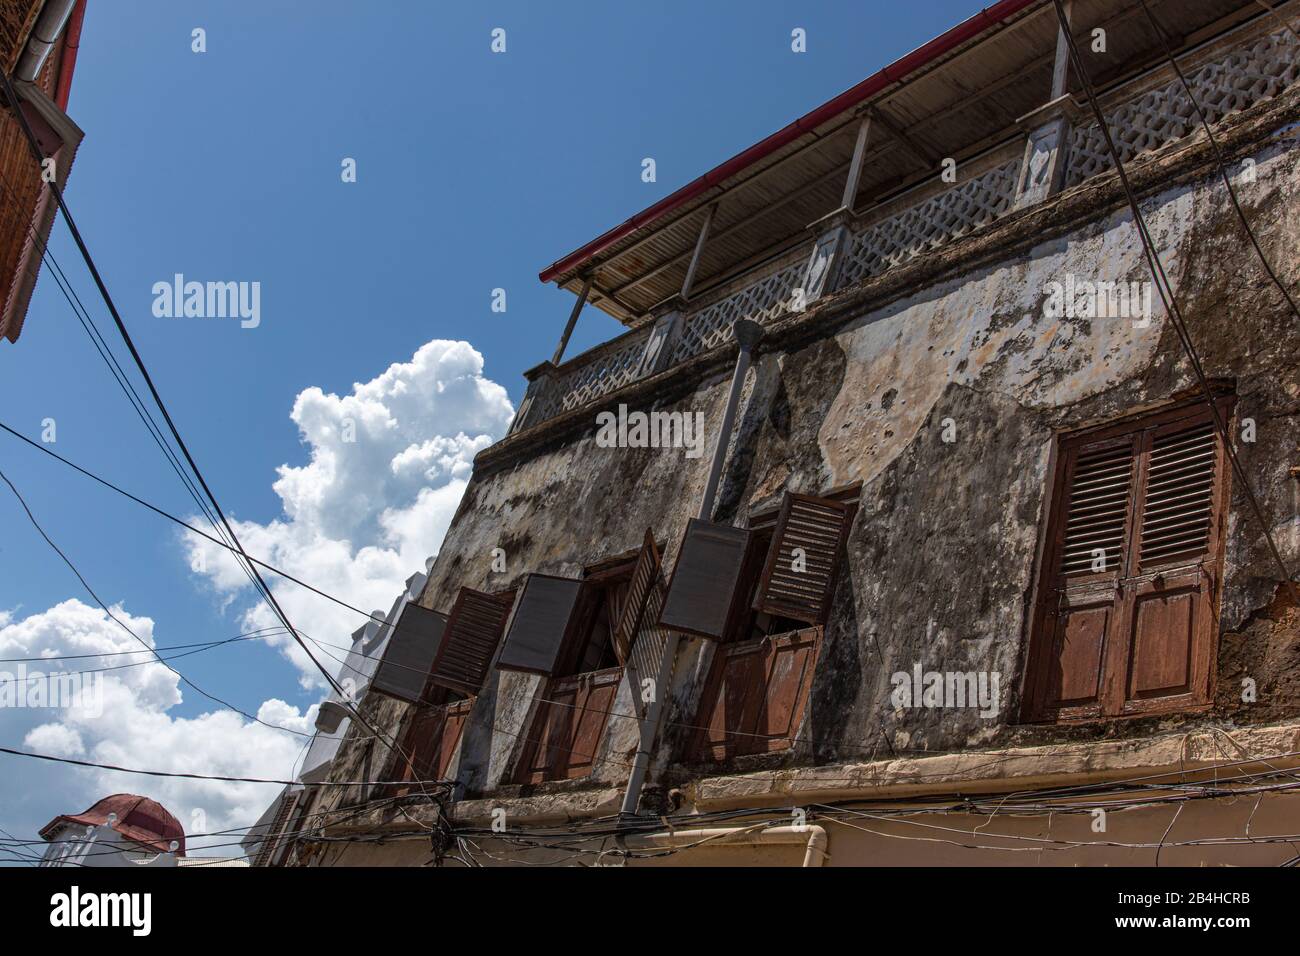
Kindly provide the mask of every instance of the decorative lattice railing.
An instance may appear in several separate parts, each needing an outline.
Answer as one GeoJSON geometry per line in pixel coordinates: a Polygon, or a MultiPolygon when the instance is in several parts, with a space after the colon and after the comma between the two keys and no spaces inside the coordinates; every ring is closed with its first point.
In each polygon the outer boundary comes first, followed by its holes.
{"type": "Polygon", "coordinates": [[[962,236],[992,221],[1007,211],[1013,203],[1020,162],[1016,159],[992,168],[967,181],[864,228],[853,235],[840,273],[840,286],[877,276],[900,264],[962,236]]]}
{"type": "MultiPolygon", "coordinates": [[[[591,402],[645,376],[725,344],[732,322],[745,317],[767,324],[796,308],[796,292],[807,272],[810,248],[807,244],[765,264],[689,309],[672,330],[639,329],[583,354],[534,381],[512,428],[525,428],[591,402]]],[[[991,167],[961,183],[861,227],[848,236],[836,283],[841,288],[879,275],[993,222],[1013,207],[1021,159],[1013,159],[991,167]]],[[[1286,90],[1300,78],[1300,41],[1285,31],[1267,35],[1255,34],[1230,48],[1191,58],[1184,69],[1196,99],[1212,123],[1286,90]]],[[[1159,86],[1165,75],[1147,76],[1108,96],[1107,120],[1124,161],[1195,133],[1200,127],[1193,105],[1176,76],[1159,86]]],[[[1070,133],[1064,184],[1067,188],[1110,169],[1112,164],[1098,125],[1084,122],[1070,133]]]]}
{"type": "Polygon", "coordinates": [[[586,404],[633,381],[638,377],[650,330],[643,329],[620,337],[579,356],[572,362],[560,367],[557,375],[546,382],[537,395],[528,416],[529,424],[543,421],[561,413],[586,404]]]}
{"type": "MultiPolygon", "coordinates": [[[[1285,91],[1300,75],[1300,43],[1286,31],[1251,40],[1185,73],[1196,100],[1211,123],[1285,91]]],[[[1107,124],[1123,161],[1192,134],[1201,127],[1198,116],[1180,81],[1175,76],[1169,83],[1131,97],[1106,113],[1107,124]]],[[[1095,122],[1073,129],[1066,175],[1067,188],[1112,168],[1113,164],[1102,132],[1095,122]]]]}
{"type": "Polygon", "coordinates": [[[759,273],[744,286],[689,314],[684,318],[672,352],[671,363],[675,364],[712,349],[728,341],[733,321],[747,319],[766,324],[793,309],[796,290],[802,281],[807,266],[809,247],[805,246],[759,273]]]}

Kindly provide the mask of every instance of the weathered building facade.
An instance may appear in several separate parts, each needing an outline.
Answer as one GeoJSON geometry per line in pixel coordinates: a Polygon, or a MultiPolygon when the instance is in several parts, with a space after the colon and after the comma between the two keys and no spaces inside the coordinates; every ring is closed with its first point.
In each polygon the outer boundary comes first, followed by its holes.
{"type": "Polygon", "coordinates": [[[627,322],[630,331],[596,350],[538,366],[509,436],[485,451],[421,593],[385,647],[414,680],[375,678],[359,707],[403,752],[351,725],[330,766],[331,781],[377,781],[316,793],[286,861],[310,865],[465,863],[699,864],[1277,864],[1293,858],[1300,729],[1296,603],[1269,545],[1290,569],[1300,564],[1300,316],[1294,313],[1300,228],[1299,3],[1167,2],[1132,0],[1077,0],[1068,7],[1083,71],[1073,67],[1052,1],[1004,0],[545,271],[567,289],[627,322]],[[1194,350],[1191,357],[1151,275],[1125,191],[1086,92],[1092,84],[1194,350]],[[1285,291],[1272,282],[1251,244],[1251,232],[1285,291]],[[1191,96],[1163,53],[1169,44],[1191,96]]]}

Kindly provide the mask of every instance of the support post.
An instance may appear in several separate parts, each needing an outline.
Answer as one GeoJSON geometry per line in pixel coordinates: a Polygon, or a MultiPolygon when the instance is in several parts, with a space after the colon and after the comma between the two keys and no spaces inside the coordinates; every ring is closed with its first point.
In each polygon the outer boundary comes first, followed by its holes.
{"type": "MultiPolygon", "coordinates": [[[[1069,59],[1068,37],[1064,28],[1059,26],[1050,99],[1045,105],[1020,118],[1017,122],[1028,134],[1018,182],[1014,208],[1019,209],[1039,203],[1063,188],[1069,150],[1070,132],[1079,112],[1067,90],[1069,59]]],[[[1068,20],[1073,3],[1068,0],[1065,5],[1068,20]]]]}
{"type": "Polygon", "coordinates": [[[582,290],[574,305],[556,350],[551,361],[552,365],[558,366],[561,362],[565,350],[578,318],[586,302],[591,289],[593,279],[590,275],[585,278],[582,290]]]}
{"type": "Polygon", "coordinates": [[[689,300],[690,294],[699,263],[717,208],[716,201],[708,206],[681,288],[680,295],[683,301],[689,300]]]}

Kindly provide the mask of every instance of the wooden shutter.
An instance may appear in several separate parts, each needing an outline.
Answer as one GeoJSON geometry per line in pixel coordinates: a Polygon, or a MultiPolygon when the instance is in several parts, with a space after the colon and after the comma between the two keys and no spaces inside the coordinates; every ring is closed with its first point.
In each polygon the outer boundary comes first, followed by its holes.
{"type": "Polygon", "coordinates": [[[445,780],[451,763],[460,742],[464,726],[472,709],[474,697],[441,705],[424,705],[414,710],[403,738],[403,750],[410,760],[400,753],[395,755],[390,777],[401,782],[394,787],[391,795],[400,796],[419,791],[419,783],[445,780]]]}
{"type": "Polygon", "coordinates": [[[1143,494],[1140,552],[1141,569],[1146,570],[1169,564],[1194,563],[1206,555],[1209,549],[1216,477],[1219,467],[1219,444],[1213,422],[1207,420],[1187,428],[1175,424],[1154,434],[1151,440],[1143,494]]]}
{"type": "Polygon", "coordinates": [[[272,866],[279,862],[281,848],[291,834],[291,822],[294,818],[294,813],[305,794],[301,791],[289,794],[282,794],[277,810],[269,827],[259,846],[252,866],[272,866]]]}
{"type": "Polygon", "coordinates": [[[385,646],[383,655],[370,685],[375,690],[388,696],[408,702],[418,701],[423,695],[430,669],[440,649],[448,620],[446,616],[408,601],[402,609],[393,633],[385,646]]]}
{"type": "Polygon", "coordinates": [[[754,604],[757,610],[815,625],[824,624],[827,619],[842,548],[847,535],[852,512],[851,507],[839,501],[791,493],[786,493],[754,604]]]}
{"type": "Polygon", "coordinates": [[[651,529],[647,529],[644,540],[627,587],[621,610],[613,632],[614,650],[620,664],[626,666],[631,659],[633,646],[639,633],[652,597],[661,585],[661,558],[651,529]]]}
{"type": "Polygon", "coordinates": [[[524,747],[516,776],[516,783],[537,783],[549,780],[573,779],[589,775],[595,766],[603,735],[622,675],[621,667],[555,679],[548,682],[524,747]]]}
{"type": "Polygon", "coordinates": [[[695,723],[700,727],[694,748],[697,759],[719,761],[750,754],[779,751],[792,747],[803,717],[820,646],[822,628],[816,627],[791,633],[718,645],[695,723]]]}
{"type": "Polygon", "coordinates": [[[728,633],[729,625],[734,621],[739,603],[748,596],[738,596],[738,587],[751,533],[742,529],[717,524],[693,518],[689,523],[680,549],[658,623],[672,630],[712,639],[721,639],[728,633]]]}
{"type": "MultiPolygon", "coordinates": [[[[1208,703],[1212,670],[1216,583],[1221,556],[1226,467],[1222,443],[1208,409],[1193,406],[1159,414],[1084,438],[1063,440],[1058,499],[1051,513],[1047,557],[1034,619],[1026,697],[1027,719],[1073,720],[1184,709],[1208,703]]],[[[1226,422],[1230,403],[1222,399],[1220,410],[1226,422]]]]}
{"type": "Polygon", "coordinates": [[[564,649],[577,602],[582,589],[582,581],[534,573],[528,575],[507,633],[497,667],[501,669],[549,675],[554,672],[564,649]]]}
{"type": "Polygon", "coordinates": [[[512,603],[508,596],[490,594],[462,587],[447,621],[442,643],[429,674],[429,683],[473,696],[480,691],[503,631],[512,603]]]}

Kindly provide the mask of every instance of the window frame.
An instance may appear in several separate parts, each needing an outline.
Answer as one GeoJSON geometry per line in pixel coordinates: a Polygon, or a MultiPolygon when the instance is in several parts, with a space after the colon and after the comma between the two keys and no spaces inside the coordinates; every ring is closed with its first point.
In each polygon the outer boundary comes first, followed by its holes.
{"type": "MultiPolygon", "coordinates": [[[[1217,671],[1219,610],[1233,475],[1224,443],[1204,398],[1195,398],[1082,429],[1058,432],[1053,438],[1048,481],[1044,491],[1046,505],[1038,539],[1033,590],[1026,617],[1018,722],[1024,724],[1075,724],[1105,722],[1153,715],[1204,712],[1212,706],[1217,671]],[[1215,451],[1215,470],[1209,498],[1211,511],[1204,552],[1195,559],[1168,559],[1143,571],[1141,564],[1141,538],[1151,446],[1157,436],[1195,427],[1197,420],[1211,424],[1215,451]],[[1126,441],[1135,449],[1119,568],[1077,576],[1067,584],[1059,569],[1068,528],[1073,463],[1082,449],[1092,450],[1109,442],[1120,448],[1126,441]],[[1155,594],[1190,594],[1202,613],[1190,638],[1187,693],[1131,699],[1128,686],[1133,673],[1135,612],[1139,599],[1155,594]],[[1080,610],[1110,608],[1098,654],[1097,700],[1086,704],[1060,706],[1049,699],[1053,650],[1058,643],[1057,623],[1061,609],[1080,610]]],[[[1235,429],[1236,395],[1220,386],[1213,399],[1230,437],[1235,429]]]]}

